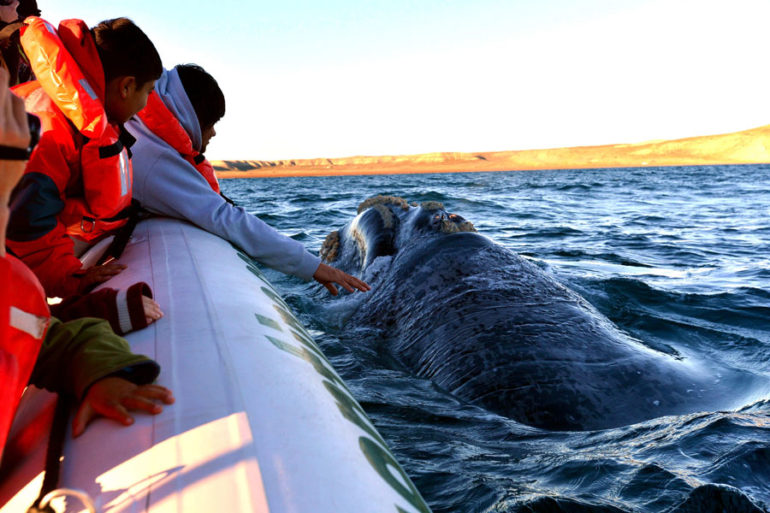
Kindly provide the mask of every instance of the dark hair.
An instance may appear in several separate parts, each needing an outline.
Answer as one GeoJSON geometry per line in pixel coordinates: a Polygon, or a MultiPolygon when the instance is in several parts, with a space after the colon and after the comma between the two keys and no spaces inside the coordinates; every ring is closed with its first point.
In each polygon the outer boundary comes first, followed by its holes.
{"type": "Polygon", "coordinates": [[[175,67],[187,95],[195,111],[202,131],[213,125],[225,115],[225,98],[215,79],[200,66],[193,64],[180,64],[175,67]]]}
{"type": "Polygon", "coordinates": [[[20,19],[22,20],[29,16],[40,16],[41,12],[37,5],[36,0],[20,0],[19,4],[17,8],[17,13],[20,19]]]}
{"type": "Polygon", "coordinates": [[[139,88],[151,80],[156,80],[160,77],[163,70],[160,57],[154,45],[144,32],[126,17],[103,21],[91,29],[104,71],[106,84],[117,77],[131,76],[135,77],[139,88]]]}

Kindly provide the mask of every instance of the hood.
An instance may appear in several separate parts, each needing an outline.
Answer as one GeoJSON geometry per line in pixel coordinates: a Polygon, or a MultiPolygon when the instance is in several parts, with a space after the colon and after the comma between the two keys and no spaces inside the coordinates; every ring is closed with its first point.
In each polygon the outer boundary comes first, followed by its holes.
{"type": "Polygon", "coordinates": [[[173,114],[187,133],[191,140],[193,147],[196,151],[200,151],[202,143],[201,131],[196,113],[184,89],[183,85],[176,69],[164,70],[161,76],[156,83],[155,90],[162,100],[164,104],[173,114]]]}

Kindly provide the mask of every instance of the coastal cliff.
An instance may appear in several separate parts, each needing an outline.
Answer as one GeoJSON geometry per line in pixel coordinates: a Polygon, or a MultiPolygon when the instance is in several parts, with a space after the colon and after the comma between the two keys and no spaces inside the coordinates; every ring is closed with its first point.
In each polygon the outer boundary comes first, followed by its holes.
{"type": "Polygon", "coordinates": [[[223,161],[211,161],[219,178],[347,175],[524,170],[695,165],[770,163],[770,124],[757,128],[725,134],[701,136],[674,140],[650,141],[640,143],[529,150],[468,153],[449,152],[390,156],[366,156],[268,161],[253,160],[223,161]]]}

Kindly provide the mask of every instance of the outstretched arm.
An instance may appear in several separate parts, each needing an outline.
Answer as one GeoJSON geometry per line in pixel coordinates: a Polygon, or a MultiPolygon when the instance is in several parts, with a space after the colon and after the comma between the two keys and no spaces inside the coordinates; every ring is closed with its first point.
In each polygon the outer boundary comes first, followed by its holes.
{"type": "Polygon", "coordinates": [[[133,419],[128,412],[132,410],[158,414],[162,409],[158,401],[167,404],[175,402],[171,391],[164,387],[152,384],[160,370],[157,363],[144,356],[133,354],[127,341],[113,333],[106,321],[92,318],[85,318],[64,323],[52,318],[29,382],[47,390],[74,396],[80,403],[73,425],[73,436],[79,436],[93,418],[104,416],[126,425],[133,423],[133,419]]]}

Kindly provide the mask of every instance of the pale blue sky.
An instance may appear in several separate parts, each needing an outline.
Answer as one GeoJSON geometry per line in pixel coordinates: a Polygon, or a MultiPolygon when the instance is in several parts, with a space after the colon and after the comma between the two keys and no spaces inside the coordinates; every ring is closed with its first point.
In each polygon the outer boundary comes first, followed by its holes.
{"type": "Polygon", "coordinates": [[[488,151],[630,142],[726,132],[770,124],[770,65],[768,61],[770,4],[769,0],[431,0],[219,1],[143,0],[70,0],[65,2],[38,0],[44,18],[55,23],[65,18],[83,18],[90,26],[105,18],[130,16],[154,41],[167,68],[184,61],[199,63],[219,81],[227,99],[227,111],[207,152],[210,159],[275,159],[416,153],[438,151],[488,151]]]}

